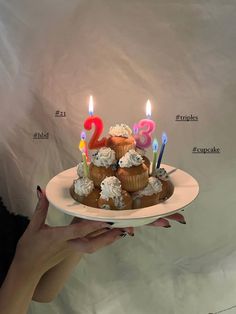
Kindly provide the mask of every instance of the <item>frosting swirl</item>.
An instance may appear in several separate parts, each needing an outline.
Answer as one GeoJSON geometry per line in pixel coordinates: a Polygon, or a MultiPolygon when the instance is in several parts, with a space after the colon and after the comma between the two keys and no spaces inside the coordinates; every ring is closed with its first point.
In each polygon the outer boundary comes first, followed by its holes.
{"type": "Polygon", "coordinates": [[[74,181],[74,189],[75,193],[79,195],[80,196],[87,196],[91,193],[94,188],[94,184],[93,181],[86,177],[82,178],[80,178],[74,181]]]}
{"type": "Polygon", "coordinates": [[[102,147],[99,151],[94,154],[93,154],[92,158],[92,162],[95,166],[100,167],[105,167],[107,168],[116,163],[115,155],[115,151],[108,147],[102,147]]]}
{"type": "Polygon", "coordinates": [[[158,178],[154,177],[149,177],[148,182],[148,184],[144,189],[137,192],[133,193],[133,199],[135,199],[139,198],[143,196],[150,196],[154,194],[156,194],[162,191],[162,184],[160,180],[158,178]]]}
{"type": "MultiPolygon", "coordinates": [[[[122,191],[121,184],[119,180],[119,179],[114,176],[110,176],[112,177],[107,177],[102,181],[101,186],[101,193],[100,191],[101,198],[102,198],[108,201],[110,197],[111,198],[112,198],[117,209],[121,209],[125,207],[124,200],[122,195],[122,191]]],[[[110,209],[105,206],[104,207],[106,209],[110,209]]]]}
{"type": "Polygon", "coordinates": [[[83,178],[84,176],[84,171],[83,162],[80,162],[77,166],[77,173],[79,178],[83,178]]]}
{"type": "Polygon", "coordinates": [[[133,166],[138,166],[142,164],[143,162],[142,156],[139,154],[133,149],[130,149],[119,161],[119,166],[122,168],[129,168],[133,166]]]}
{"type": "Polygon", "coordinates": [[[121,196],[121,190],[122,192],[120,180],[114,176],[110,176],[112,177],[107,177],[102,181],[101,186],[101,193],[100,191],[101,198],[106,199],[104,200],[109,200],[109,198],[111,198],[113,199],[117,197],[121,196]]]}
{"type": "Polygon", "coordinates": [[[111,127],[110,126],[109,135],[114,136],[122,137],[127,138],[131,136],[132,135],[132,131],[129,127],[128,125],[124,124],[116,124],[115,126],[111,127]]]}
{"type": "Polygon", "coordinates": [[[154,172],[154,176],[164,181],[165,181],[169,180],[169,176],[164,168],[156,168],[154,172]]]}

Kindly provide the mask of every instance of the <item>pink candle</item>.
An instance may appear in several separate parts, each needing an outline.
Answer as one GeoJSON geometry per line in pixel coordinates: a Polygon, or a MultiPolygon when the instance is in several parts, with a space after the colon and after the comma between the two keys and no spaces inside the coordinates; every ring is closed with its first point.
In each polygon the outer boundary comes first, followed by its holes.
{"type": "Polygon", "coordinates": [[[89,113],[90,117],[85,120],[84,124],[84,128],[87,130],[91,130],[93,125],[95,126],[94,132],[88,144],[89,149],[98,149],[102,147],[106,146],[106,142],[107,140],[104,136],[100,141],[99,138],[103,131],[103,123],[101,118],[97,116],[93,116],[93,110],[94,112],[93,105],[93,98],[94,97],[90,96],[89,107],[89,113]]]}
{"type": "Polygon", "coordinates": [[[152,119],[151,121],[151,104],[149,100],[148,100],[146,104],[146,115],[147,119],[143,119],[139,121],[138,125],[135,127],[137,127],[139,131],[138,135],[134,135],[136,142],[137,147],[143,149],[147,148],[151,146],[152,142],[151,134],[155,131],[155,123],[152,119]]]}

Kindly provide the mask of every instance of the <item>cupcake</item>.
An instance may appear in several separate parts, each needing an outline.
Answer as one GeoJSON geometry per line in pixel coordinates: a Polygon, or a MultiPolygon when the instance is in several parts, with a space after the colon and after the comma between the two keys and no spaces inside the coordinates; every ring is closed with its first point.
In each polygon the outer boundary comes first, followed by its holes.
{"type": "Polygon", "coordinates": [[[129,193],[123,190],[122,189],[120,181],[114,176],[112,177],[108,177],[103,180],[101,184],[101,190],[100,197],[98,201],[98,207],[100,208],[114,210],[121,210],[132,209],[132,199],[129,193]]]}
{"type": "Polygon", "coordinates": [[[128,125],[122,124],[118,125],[118,124],[113,127],[110,128],[109,133],[110,136],[107,140],[107,146],[111,148],[115,151],[116,159],[119,160],[127,152],[131,149],[135,149],[135,140],[133,136],[132,137],[132,132],[128,125]]]}
{"type": "Polygon", "coordinates": [[[84,178],[80,178],[76,180],[74,180],[74,182],[70,189],[70,193],[73,199],[74,199],[78,202],[91,207],[98,207],[98,200],[100,196],[100,190],[95,188],[93,182],[89,178],[85,177],[84,178]]]}
{"type": "Polygon", "coordinates": [[[90,179],[94,182],[95,187],[100,187],[101,182],[107,177],[112,176],[114,176],[116,172],[116,164],[115,153],[111,148],[107,147],[102,147],[99,151],[94,154],[93,154],[91,162],[89,168],[89,175],[90,179]]]}
{"type": "Polygon", "coordinates": [[[127,152],[119,161],[119,167],[116,175],[121,182],[122,188],[127,191],[130,192],[135,192],[144,188],[148,183],[148,169],[144,163],[142,157],[136,151],[132,149],[127,152]]]}
{"type": "Polygon", "coordinates": [[[148,207],[156,204],[159,203],[159,199],[162,189],[162,184],[160,180],[158,178],[154,177],[149,177],[148,181],[148,185],[143,189],[139,191],[132,194],[133,204],[133,208],[136,209],[146,207],[148,207]]]}
{"type": "Polygon", "coordinates": [[[174,186],[169,177],[165,169],[163,168],[156,168],[153,175],[159,179],[161,181],[162,185],[162,190],[160,196],[160,200],[165,200],[169,198],[173,194],[174,190],[174,186]]]}

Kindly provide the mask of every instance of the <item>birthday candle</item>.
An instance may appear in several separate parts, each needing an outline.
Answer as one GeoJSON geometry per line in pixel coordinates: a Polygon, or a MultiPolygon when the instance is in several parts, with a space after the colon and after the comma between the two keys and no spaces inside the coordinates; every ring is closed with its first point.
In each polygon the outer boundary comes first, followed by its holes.
{"type": "Polygon", "coordinates": [[[158,160],[157,164],[157,168],[160,168],[160,166],[162,159],[166,143],[167,143],[167,136],[165,132],[163,132],[162,135],[162,144],[158,160]]]}
{"type": "Polygon", "coordinates": [[[153,176],[156,167],[157,159],[158,143],[157,139],[155,138],[153,142],[153,146],[152,144],[153,150],[153,155],[152,170],[152,174],[153,176]]]}
{"type": "Polygon", "coordinates": [[[138,125],[135,125],[137,131],[138,129],[139,133],[138,135],[135,135],[136,145],[138,148],[143,149],[147,148],[151,145],[152,139],[151,140],[151,135],[155,130],[155,123],[152,119],[151,121],[151,104],[149,99],[146,104],[146,115],[147,119],[143,119],[139,121],[138,125]]]}
{"type": "Polygon", "coordinates": [[[94,111],[94,105],[93,96],[90,96],[89,103],[89,116],[84,122],[84,128],[87,130],[91,130],[93,124],[95,127],[94,132],[88,144],[88,147],[91,149],[97,149],[106,146],[106,142],[107,140],[104,136],[100,141],[99,138],[103,131],[103,123],[102,119],[98,116],[95,116],[93,115],[94,111]]]}
{"type": "Polygon", "coordinates": [[[79,144],[79,148],[81,152],[83,150],[86,155],[87,163],[89,160],[87,145],[86,138],[86,134],[83,130],[81,133],[81,139],[79,144]]]}
{"type": "Polygon", "coordinates": [[[84,149],[81,150],[82,154],[82,157],[84,172],[85,177],[89,177],[89,168],[87,162],[86,153],[85,155],[84,149]]]}

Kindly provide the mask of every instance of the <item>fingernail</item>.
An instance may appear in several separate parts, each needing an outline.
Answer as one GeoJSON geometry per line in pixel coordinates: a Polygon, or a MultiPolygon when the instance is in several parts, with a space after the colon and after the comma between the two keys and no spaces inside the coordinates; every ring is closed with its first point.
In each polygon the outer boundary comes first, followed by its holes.
{"type": "Polygon", "coordinates": [[[166,228],[170,228],[172,226],[170,225],[167,225],[162,227],[166,228]]]}
{"type": "Polygon", "coordinates": [[[41,199],[42,195],[42,191],[39,185],[37,185],[37,193],[38,199],[41,199]]]}

